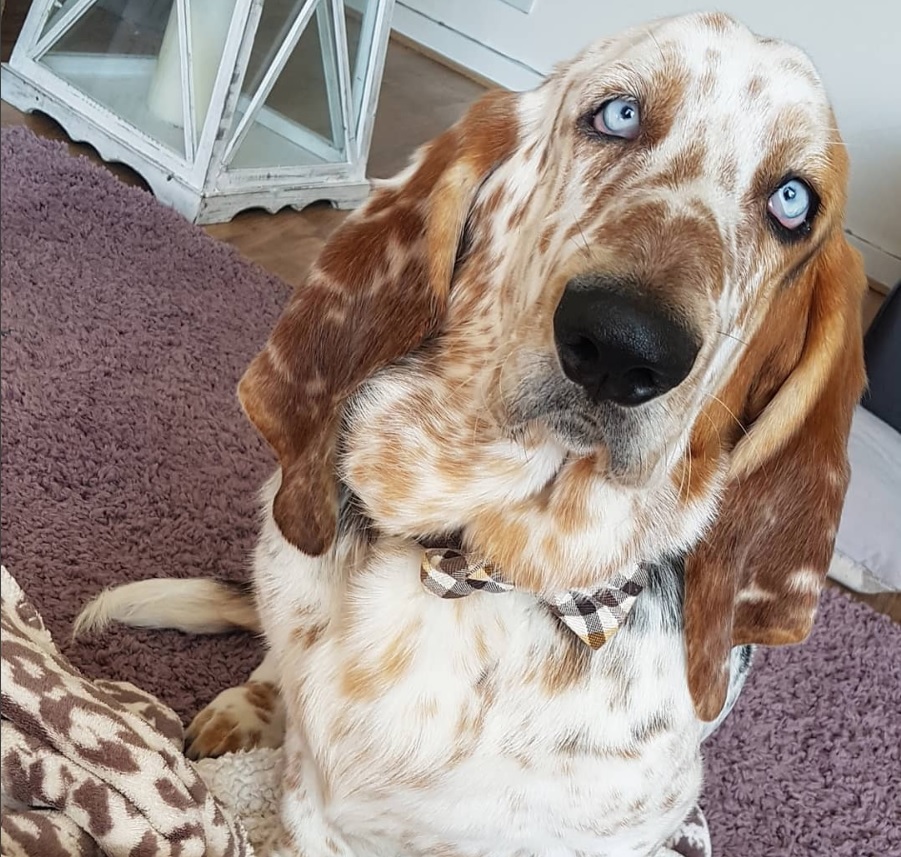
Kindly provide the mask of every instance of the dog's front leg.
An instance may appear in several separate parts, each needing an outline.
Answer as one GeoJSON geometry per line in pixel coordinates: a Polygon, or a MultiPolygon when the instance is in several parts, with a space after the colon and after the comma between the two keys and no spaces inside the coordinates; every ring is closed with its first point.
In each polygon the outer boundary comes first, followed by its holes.
{"type": "Polygon", "coordinates": [[[266,853],[272,857],[353,857],[353,852],[342,835],[328,819],[325,807],[325,791],[322,779],[304,739],[302,729],[289,724],[285,741],[285,755],[280,820],[280,827],[266,853]]]}
{"type": "Polygon", "coordinates": [[[264,519],[254,556],[254,578],[257,604],[285,707],[284,767],[279,830],[266,853],[276,857],[353,857],[341,833],[329,822],[327,808],[328,796],[323,777],[307,744],[304,707],[297,693],[310,650],[321,642],[345,592],[347,577],[355,563],[358,540],[352,533],[339,534],[336,545],[323,555],[314,557],[300,551],[285,539],[272,517],[270,502],[278,485],[277,476],[264,489],[264,519]]]}
{"type": "Polygon", "coordinates": [[[282,745],[285,728],[284,703],[279,689],[277,662],[270,650],[245,683],[222,691],[194,718],[185,733],[185,753],[192,759],[216,757],[225,753],[250,750],[258,747],[276,748],[282,745]]]}

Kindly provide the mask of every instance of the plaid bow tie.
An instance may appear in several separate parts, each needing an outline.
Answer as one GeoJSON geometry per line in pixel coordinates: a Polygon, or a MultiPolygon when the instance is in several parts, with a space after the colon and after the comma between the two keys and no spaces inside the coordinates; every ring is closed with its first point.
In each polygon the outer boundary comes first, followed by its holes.
{"type": "MultiPolygon", "coordinates": [[[[556,593],[549,599],[542,599],[542,603],[567,627],[592,649],[598,649],[611,639],[624,623],[636,599],[648,582],[645,566],[638,566],[632,575],[616,574],[609,582],[595,589],[571,589],[556,593]]],[[[504,593],[514,589],[513,584],[508,581],[489,562],[472,560],[460,551],[450,548],[428,549],[424,550],[420,574],[423,586],[430,592],[442,598],[453,599],[467,596],[475,592],[504,593]]]]}

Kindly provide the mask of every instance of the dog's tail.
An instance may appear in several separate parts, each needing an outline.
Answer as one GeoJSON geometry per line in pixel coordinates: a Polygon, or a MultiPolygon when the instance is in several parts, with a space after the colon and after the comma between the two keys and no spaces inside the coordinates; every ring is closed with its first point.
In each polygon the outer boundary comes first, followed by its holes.
{"type": "Polygon", "coordinates": [[[73,628],[73,636],[103,629],[114,621],[133,627],[174,629],[193,634],[216,634],[241,629],[260,633],[261,627],[251,589],[245,586],[207,579],[179,579],[153,578],[106,589],[85,606],[76,619],[73,628]]]}

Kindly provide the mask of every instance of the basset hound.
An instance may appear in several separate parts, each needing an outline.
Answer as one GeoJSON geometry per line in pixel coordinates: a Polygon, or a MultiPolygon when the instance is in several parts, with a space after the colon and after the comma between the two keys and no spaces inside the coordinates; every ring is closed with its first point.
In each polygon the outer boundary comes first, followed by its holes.
{"type": "Polygon", "coordinates": [[[807,55],[791,45],[758,36],[722,13],[659,20],[594,43],[528,93],[490,92],[342,223],[238,385],[241,406],[278,457],[279,470],[262,491],[263,520],[254,559],[254,596],[212,581],[144,581],[105,593],[83,614],[83,628],[115,619],[200,632],[242,627],[264,631],[269,654],[247,684],[226,691],[193,721],[188,750],[194,757],[284,740],[286,759],[279,853],[309,857],[656,855],[695,804],[702,784],[701,742],[731,706],[748,666],[750,646],[796,643],[810,633],[848,481],[846,446],[851,416],[864,384],[860,308],[866,277],[842,230],[849,162],[822,84],[807,55]]]}

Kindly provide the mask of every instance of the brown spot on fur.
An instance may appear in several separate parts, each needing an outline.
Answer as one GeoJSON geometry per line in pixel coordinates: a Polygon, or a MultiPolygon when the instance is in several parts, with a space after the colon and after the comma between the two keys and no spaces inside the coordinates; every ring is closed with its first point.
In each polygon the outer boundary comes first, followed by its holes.
{"type": "Polygon", "coordinates": [[[450,770],[456,767],[461,763],[472,755],[474,750],[474,742],[470,741],[459,741],[454,747],[447,760],[446,769],[450,770]]]}
{"type": "Polygon", "coordinates": [[[700,19],[701,23],[713,31],[718,34],[725,34],[736,27],[736,22],[729,16],[721,12],[711,12],[703,15],[700,19]]]}
{"type": "Polygon", "coordinates": [[[323,623],[314,623],[310,624],[302,624],[295,627],[291,633],[291,639],[299,644],[305,649],[312,647],[321,637],[325,631],[327,626],[323,623]]]}
{"type": "Polygon", "coordinates": [[[423,719],[433,719],[438,713],[439,708],[437,701],[433,698],[424,698],[417,701],[416,706],[417,714],[423,719]]]}
{"type": "Polygon", "coordinates": [[[655,93],[654,111],[645,118],[646,132],[651,140],[655,142],[661,141],[669,135],[675,122],[691,84],[691,72],[677,53],[652,73],[649,85],[655,93]]]}
{"type": "Polygon", "coordinates": [[[373,699],[386,689],[396,684],[409,668],[412,662],[414,653],[411,640],[415,640],[419,628],[405,628],[393,637],[379,654],[375,662],[368,660],[346,666],[342,678],[342,693],[351,699],[358,701],[373,699]]]}
{"type": "Polygon", "coordinates": [[[533,190],[525,200],[514,209],[507,221],[507,228],[512,231],[521,227],[527,215],[531,209],[535,193],[533,190]]]}
{"type": "Polygon", "coordinates": [[[541,673],[542,689],[550,696],[555,696],[586,680],[592,661],[592,650],[570,631],[555,622],[557,644],[552,651],[546,656],[541,673]]]}
{"type": "Polygon", "coordinates": [[[471,705],[462,709],[459,714],[456,729],[456,734],[458,743],[467,743],[480,735],[483,730],[487,711],[487,707],[483,705],[471,705]]]}
{"type": "Polygon", "coordinates": [[[265,723],[270,723],[271,715],[276,706],[278,698],[278,691],[272,683],[251,681],[245,684],[245,698],[250,705],[255,708],[261,720],[265,723]]]}
{"type": "Polygon", "coordinates": [[[752,103],[761,97],[766,87],[766,81],[762,75],[757,74],[751,77],[746,87],[745,91],[747,99],[752,103]]]}
{"type": "Polygon", "coordinates": [[[586,733],[580,730],[567,735],[556,744],[555,751],[567,756],[575,756],[596,755],[596,749],[589,739],[586,733]]]}
{"type": "Polygon", "coordinates": [[[463,857],[463,852],[457,848],[445,843],[439,843],[431,846],[430,850],[433,857],[463,857]]]}
{"type": "Polygon", "coordinates": [[[650,178],[648,186],[661,186],[671,188],[677,188],[681,185],[698,179],[703,175],[705,162],[708,156],[707,148],[702,141],[695,140],[675,155],[662,171],[650,178]]]}
{"type": "Polygon", "coordinates": [[[723,240],[714,217],[702,200],[695,200],[691,212],[674,211],[662,201],[654,200],[632,206],[615,219],[606,220],[588,239],[602,246],[611,259],[629,259],[628,280],[635,283],[670,309],[679,319],[692,319],[697,314],[699,291],[703,290],[712,296],[718,296],[723,287],[725,256],[723,240]]]}
{"type": "Polygon", "coordinates": [[[534,758],[525,752],[516,752],[512,754],[512,758],[518,762],[522,770],[528,770],[536,766],[534,758]]]}
{"type": "Polygon", "coordinates": [[[674,790],[667,795],[662,802],[661,807],[664,811],[669,811],[675,808],[678,804],[684,800],[684,793],[680,790],[674,790]]]}
{"type": "Polygon", "coordinates": [[[491,556],[494,564],[505,571],[517,586],[528,588],[529,582],[520,574],[521,558],[523,547],[528,544],[530,535],[526,526],[509,518],[502,509],[494,510],[488,509],[479,517],[471,531],[467,535],[485,556],[491,556]]]}
{"type": "Polygon", "coordinates": [[[496,215],[498,211],[504,203],[506,194],[504,186],[497,186],[479,206],[481,216],[491,219],[496,215]]]}
{"type": "MultiPolygon", "coordinates": [[[[724,412],[728,405],[711,400],[701,417],[694,423],[687,453],[672,470],[670,476],[671,481],[678,491],[679,500],[688,504],[709,496],[713,479],[719,469],[723,450],[721,428],[721,421],[712,419],[710,412],[717,408],[724,412]]],[[[732,435],[727,429],[726,434],[732,435]]]]}
{"type": "Polygon", "coordinates": [[[635,723],[632,727],[631,731],[632,739],[636,744],[643,744],[664,733],[671,728],[671,723],[669,719],[661,713],[657,713],[644,722],[635,723]]]}
{"type": "Polygon", "coordinates": [[[383,653],[380,666],[380,671],[388,684],[394,684],[398,679],[409,667],[412,660],[413,652],[410,640],[415,640],[418,633],[419,627],[418,623],[413,627],[407,628],[400,634],[392,640],[383,653]]]}
{"type": "Polygon", "coordinates": [[[255,748],[259,743],[262,733],[257,729],[241,729],[236,721],[227,712],[208,709],[199,715],[192,724],[192,730],[195,734],[202,731],[202,740],[195,739],[190,747],[192,757],[200,756],[214,758],[226,753],[255,748]]]}
{"type": "Polygon", "coordinates": [[[647,809],[648,801],[647,797],[643,797],[629,804],[627,811],[632,817],[640,817],[644,815],[647,809]]]}
{"type": "Polygon", "coordinates": [[[496,701],[497,689],[496,677],[497,663],[483,669],[475,683],[475,689],[480,697],[482,707],[486,710],[492,706],[496,701]]]}
{"type": "Polygon", "coordinates": [[[542,232],[539,238],[538,248],[540,255],[546,255],[549,249],[551,241],[556,233],[556,226],[552,224],[546,227],[542,232]]]}
{"type": "Polygon", "coordinates": [[[282,784],[284,792],[288,794],[299,791],[303,784],[301,760],[293,756],[285,765],[282,784]]]}
{"type": "Polygon", "coordinates": [[[572,462],[559,476],[550,499],[550,508],[557,526],[554,538],[558,539],[575,533],[585,527],[589,511],[588,506],[588,496],[593,484],[598,465],[598,455],[590,455],[572,462]]]}
{"type": "Polygon", "coordinates": [[[481,625],[477,625],[474,633],[473,646],[477,658],[482,662],[487,661],[490,655],[490,651],[484,629],[481,625]]]}

